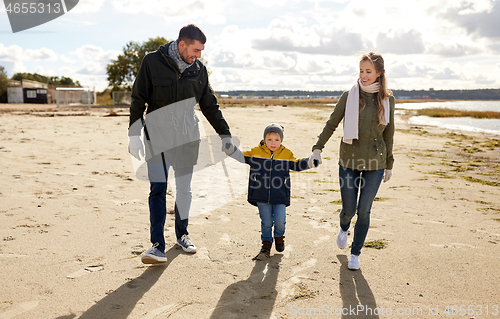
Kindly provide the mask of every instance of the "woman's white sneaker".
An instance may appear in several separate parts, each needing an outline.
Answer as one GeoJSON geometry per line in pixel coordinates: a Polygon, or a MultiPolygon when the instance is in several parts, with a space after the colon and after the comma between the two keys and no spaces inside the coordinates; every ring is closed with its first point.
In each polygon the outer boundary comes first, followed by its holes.
{"type": "Polygon", "coordinates": [[[343,231],[340,227],[339,232],[337,238],[337,244],[340,249],[343,249],[347,247],[348,231],[343,231]]]}
{"type": "Polygon", "coordinates": [[[360,267],[359,256],[351,254],[351,256],[348,263],[348,269],[353,270],[358,270],[360,267]]]}

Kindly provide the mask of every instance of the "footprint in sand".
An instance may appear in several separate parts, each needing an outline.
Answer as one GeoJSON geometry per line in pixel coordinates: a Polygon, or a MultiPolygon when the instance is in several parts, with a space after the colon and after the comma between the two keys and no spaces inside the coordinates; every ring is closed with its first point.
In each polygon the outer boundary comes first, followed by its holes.
{"type": "Polygon", "coordinates": [[[480,247],[467,244],[457,243],[453,243],[449,244],[430,244],[431,247],[444,248],[471,248],[475,249],[480,248],[480,247]]]}
{"type": "Polygon", "coordinates": [[[286,245],[286,248],[284,252],[283,253],[283,257],[284,259],[288,259],[290,256],[291,251],[293,251],[293,246],[291,245],[286,245]]]}
{"type": "Polygon", "coordinates": [[[324,236],[323,236],[318,239],[319,240],[315,240],[312,242],[316,245],[320,244],[321,243],[329,240],[330,238],[330,236],[328,235],[324,236]]]}
{"type": "Polygon", "coordinates": [[[96,265],[92,266],[89,266],[83,269],[81,269],[75,272],[68,275],[67,274],[67,278],[71,279],[75,279],[90,273],[93,272],[100,271],[104,269],[104,266],[102,265],[96,265]]]}
{"type": "Polygon", "coordinates": [[[0,257],[5,257],[9,258],[16,257],[28,257],[28,255],[19,254],[9,253],[0,253],[0,257]]]}
{"type": "Polygon", "coordinates": [[[174,303],[165,306],[154,309],[149,312],[143,317],[140,319],[152,319],[157,318],[157,316],[161,315],[166,318],[169,317],[176,312],[182,308],[188,305],[188,303],[174,303]]]}
{"type": "Polygon", "coordinates": [[[197,251],[196,255],[199,259],[203,259],[210,260],[208,249],[205,247],[200,247],[202,248],[198,248],[197,251]]]}
{"type": "Polygon", "coordinates": [[[228,234],[226,232],[225,235],[224,233],[220,239],[218,244],[221,245],[229,245],[230,243],[230,238],[228,234]]]}
{"type": "Polygon", "coordinates": [[[14,306],[13,309],[10,309],[2,313],[0,313],[0,319],[8,319],[17,317],[19,315],[29,311],[37,307],[39,303],[39,301],[28,301],[30,302],[25,302],[19,305],[14,306]]]}
{"type": "Polygon", "coordinates": [[[337,228],[333,227],[330,223],[326,222],[319,223],[319,222],[315,220],[311,220],[309,223],[311,224],[313,228],[323,228],[330,232],[336,233],[337,232],[337,228]]]}
{"type": "Polygon", "coordinates": [[[395,233],[385,231],[377,230],[379,229],[370,228],[370,231],[372,231],[380,233],[393,235],[395,233]]]}
{"type": "Polygon", "coordinates": [[[282,287],[281,291],[281,295],[285,298],[294,294],[295,292],[295,284],[299,283],[303,278],[310,278],[307,276],[299,276],[299,273],[303,271],[316,265],[317,259],[313,258],[297,266],[293,267],[291,272],[292,274],[288,279],[282,282],[281,287],[282,287]]]}

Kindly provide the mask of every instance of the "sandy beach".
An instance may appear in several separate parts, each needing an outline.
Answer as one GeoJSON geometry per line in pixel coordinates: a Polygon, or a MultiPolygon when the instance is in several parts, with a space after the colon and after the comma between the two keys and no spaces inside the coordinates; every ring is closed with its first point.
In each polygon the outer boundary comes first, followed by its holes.
{"type": "MultiPolygon", "coordinates": [[[[360,256],[361,270],[347,270],[349,249],[340,250],[335,243],[339,223],[340,199],[337,162],[341,128],[332,136],[323,153],[323,165],[315,169],[292,174],[292,204],[287,210],[286,250],[279,254],[273,248],[269,261],[251,261],[260,248],[260,221],[257,209],[246,201],[246,170],[225,160],[233,175],[199,173],[211,187],[208,192],[193,192],[193,213],[188,230],[198,249],[197,254],[187,254],[174,245],[173,215],[167,215],[166,235],[168,263],[157,266],[142,265],[140,257],[149,247],[148,183],[136,179],[127,146],[128,109],[55,109],[47,107],[0,105],[0,237],[0,319],[55,318],[59,319],[262,318],[270,319],[313,318],[500,318],[500,187],[500,136],[454,132],[431,127],[409,125],[404,117],[397,116],[394,152],[394,174],[390,182],[382,184],[372,209],[367,241],[381,244],[384,248],[364,248],[360,256]],[[216,193],[223,185],[230,185],[231,195],[216,193]],[[214,194],[219,205],[212,203],[214,194]]],[[[267,123],[278,122],[285,126],[284,144],[298,157],[307,157],[333,107],[233,106],[222,110],[234,136],[239,138],[244,151],[258,144],[267,123]]],[[[216,134],[203,117],[206,135],[216,134]]],[[[166,199],[173,208],[174,198],[171,191],[166,199]]]]}

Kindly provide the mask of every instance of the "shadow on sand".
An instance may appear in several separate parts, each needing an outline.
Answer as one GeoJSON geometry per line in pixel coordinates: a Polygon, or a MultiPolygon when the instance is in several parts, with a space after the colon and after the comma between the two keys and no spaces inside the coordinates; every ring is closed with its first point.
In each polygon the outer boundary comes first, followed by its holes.
{"type": "Polygon", "coordinates": [[[369,318],[373,319],[380,317],[374,313],[378,313],[376,301],[367,281],[362,274],[362,270],[352,271],[348,269],[348,260],[346,255],[336,255],[341,264],[340,269],[340,275],[339,288],[343,303],[343,311],[342,318],[369,318]],[[360,310],[362,306],[364,310],[360,310]]]}
{"type": "MultiPolygon", "coordinates": [[[[99,318],[114,319],[124,319],[128,317],[138,302],[143,296],[158,280],[171,262],[175,258],[180,254],[180,251],[174,246],[165,253],[168,259],[166,263],[148,267],[139,277],[129,281],[110,293],[78,317],[80,319],[95,319],[99,318]]],[[[56,318],[57,319],[72,319],[77,317],[76,313],[56,318]]]]}
{"type": "Polygon", "coordinates": [[[210,318],[214,319],[253,318],[259,318],[261,319],[270,318],[277,297],[276,284],[279,272],[280,263],[283,255],[276,254],[264,261],[256,261],[251,273],[247,279],[232,284],[227,287],[222,294],[215,309],[210,318]]]}

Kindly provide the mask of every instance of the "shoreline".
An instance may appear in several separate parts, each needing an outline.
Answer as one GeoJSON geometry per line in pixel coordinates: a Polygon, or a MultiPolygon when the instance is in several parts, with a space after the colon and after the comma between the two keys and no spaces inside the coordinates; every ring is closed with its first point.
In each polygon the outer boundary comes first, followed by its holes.
{"type": "MultiPolygon", "coordinates": [[[[129,106],[107,106],[103,105],[93,106],[90,109],[85,107],[66,107],[56,108],[54,104],[0,104],[0,114],[10,113],[17,115],[58,116],[89,116],[93,115],[102,116],[128,116],[129,112],[129,106]]],[[[500,129],[498,132],[482,128],[471,127],[471,129],[465,128],[447,128],[442,125],[436,125],[421,123],[410,124],[408,120],[412,117],[418,117],[416,110],[410,109],[398,109],[396,103],[396,115],[411,125],[422,126],[437,127],[452,132],[459,132],[470,135],[477,134],[486,134],[494,139],[500,137],[500,129]]],[[[254,107],[259,108],[264,107],[302,107],[298,105],[283,105],[282,103],[272,104],[266,104],[268,100],[256,99],[248,99],[249,104],[244,106],[238,105],[221,103],[221,109],[237,107],[254,107]]],[[[332,110],[332,106],[320,105],[322,106],[314,105],[312,106],[308,104],[308,108],[324,110],[332,110]]],[[[466,116],[461,117],[428,117],[431,119],[436,119],[445,118],[454,119],[466,118],[466,116]]],[[[488,111],[479,111],[475,113],[492,113],[488,111]]],[[[415,100],[415,103],[426,103],[424,102],[415,100]]],[[[307,104],[303,99],[299,101],[307,104]]],[[[241,99],[237,99],[237,101],[246,101],[241,99]]],[[[464,110],[464,115],[468,112],[464,110]]],[[[435,101],[426,101],[430,103],[435,101]]],[[[275,102],[278,100],[271,100],[275,102]]]]}

